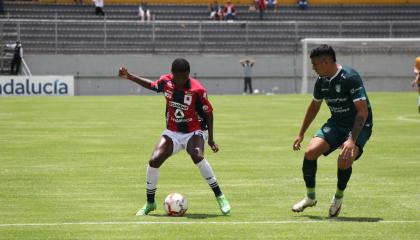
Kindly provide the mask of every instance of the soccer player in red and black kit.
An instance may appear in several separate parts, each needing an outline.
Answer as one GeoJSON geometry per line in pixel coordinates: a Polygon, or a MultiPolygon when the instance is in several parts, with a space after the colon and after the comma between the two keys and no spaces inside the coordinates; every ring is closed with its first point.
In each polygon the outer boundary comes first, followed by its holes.
{"type": "Polygon", "coordinates": [[[221,210],[224,215],[229,214],[231,208],[229,202],[223,194],[217,182],[216,178],[210,165],[204,157],[204,148],[206,139],[213,152],[217,152],[220,149],[214,140],[213,133],[213,108],[207,97],[206,89],[196,80],[190,77],[190,66],[187,60],[179,58],[173,61],[172,65],[171,74],[167,74],[160,77],[160,79],[154,82],[148,79],[130,74],[126,68],[122,67],[119,70],[119,76],[137,83],[147,89],[158,92],[162,92],[166,100],[166,118],[167,126],[162,135],[153,152],[147,168],[146,180],[147,200],[146,204],[137,212],[137,216],[147,215],[152,211],[156,209],[155,194],[157,187],[159,167],[172,155],[183,149],[185,149],[199,169],[202,176],[208,183],[212,189],[221,210]],[[209,133],[207,138],[206,130],[209,133]]]}

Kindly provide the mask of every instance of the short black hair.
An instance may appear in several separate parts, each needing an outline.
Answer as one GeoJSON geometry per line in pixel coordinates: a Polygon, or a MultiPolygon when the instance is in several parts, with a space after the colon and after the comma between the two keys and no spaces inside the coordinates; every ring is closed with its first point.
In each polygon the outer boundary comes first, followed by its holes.
{"type": "Polygon", "coordinates": [[[174,72],[190,72],[190,65],[188,61],[186,59],[182,58],[178,58],[173,61],[171,71],[174,72]]]}
{"type": "Polygon", "coordinates": [[[331,58],[335,63],[336,61],[336,55],[334,49],[330,46],[326,44],[323,44],[318,47],[312,50],[310,54],[310,58],[312,58],[322,56],[327,56],[331,58]]]}

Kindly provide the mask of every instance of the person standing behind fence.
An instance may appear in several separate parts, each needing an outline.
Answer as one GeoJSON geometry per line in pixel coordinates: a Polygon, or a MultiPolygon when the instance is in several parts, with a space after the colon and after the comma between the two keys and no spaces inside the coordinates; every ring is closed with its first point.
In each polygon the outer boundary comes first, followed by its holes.
{"type": "Polygon", "coordinates": [[[94,2],[95,6],[95,14],[98,15],[105,16],[105,14],[103,10],[104,4],[104,0],[91,0],[94,2]]]}
{"type": "Polygon", "coordinates": [[[263,20],[264,16],[264,12],[266,8],[266,4],[265,0],[257,0],[256,2],[257,8],[259,12],[259,19],[262,20],[263,20]]]}
{"type": "Polygon", "coordinates": [[[255,63],[255,60],[245,59],[243,60],[241,60],[240,63],[243,66],[244,70],[244,88],[243,95],[244,93],[244,96],[249,88],[249,93],[251,94],[253,93],[252,84],[252,68],[255,63]]]}
{"type": "Polygon", "coordinates": [[[22,61],[23,53],[23,49],[20,41],[19,40],[15,42],[17,43],[11,44],[6,44],[6,48],[7,47],[14,50],[13,58],[11,63],[10,74],[14,75],[18,75],[20,68],[21,63],[22,61]]]}
{"type": "Polygon", "coordinates": [[[298,8],[302,10],[306,10],[308,8],[308,4],[307,0],[298,0],[297,2],[298,8]]]}
{"type": "Polygon", "coordinates": [[[208,17],[212,20],[221,20],[223,15],[221,6],[220,5],[217,1],[213,1],[215,2],[211,3],[209,7],[210,11],[210,17],[208,17]]]}
{"type": "Polygon", "coordinates": [[[142,2],[139,7],[139,19],[142,21],[149,21],[151,20],[151,16],[149,8],[147,2],[142,2]]]}
{"type": "Polygon", "coordinates": [[[420,57],[417,57],[416,59],[414,68],[415,78],[412,82],[412,87],[415,87],[417,85],[419,95],[418,98],[418,109],[420,114],[420,57]]]}
{"type": "Polygon", "coordinates": [[[228,0],[225,5],[223,10],[224,20],[236,20],[236,9],[233,3],[229,0],[228,0]]]}

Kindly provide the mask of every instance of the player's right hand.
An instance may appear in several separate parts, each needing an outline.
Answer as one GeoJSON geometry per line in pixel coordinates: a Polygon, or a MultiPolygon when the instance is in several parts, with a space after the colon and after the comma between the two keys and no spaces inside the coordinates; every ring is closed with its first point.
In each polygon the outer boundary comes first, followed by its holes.
{"type": "Polygon", "coordinates": [[[123,78],[127,78],[128,76],[128,70],[124,67],[120,67],[119,72],[119,76],[123,78]]]}
{"type": "Polygon", "coordinates": [[[302,136],[300,136],[298,135],[295,140],[293,144],[293,150],[296,151],[300,150],[301,146],[301,142],[302,142],[304,137],[302,136]]]}
{"type": "Polygon", "coordinates": [[[208,141],[209,146],[211,147],[212,151],[216,153],[217,152],[219,151],[219,147],[218,144],[217,144],[213,141],[208,141]]]}

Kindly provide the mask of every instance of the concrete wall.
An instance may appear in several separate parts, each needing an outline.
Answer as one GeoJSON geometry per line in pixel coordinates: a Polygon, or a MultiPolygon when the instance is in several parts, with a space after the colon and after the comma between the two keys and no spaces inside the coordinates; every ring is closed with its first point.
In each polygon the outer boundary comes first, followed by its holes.
{"type": "MultiPolygon", "coordinates": [[[[243,70],[238,61],[247,56],[241,55],[190,55],[186,56],[170,55],[26,55],[25,59],[34,75],[74,75],[76,80],[75,91],[76,95],[125,95],[150,94],[149,92],[130,82],[119,79],[117,75],[119,66],[126,66],[131,73],[139,75],[155,80],[161,75],[169,72],[173,58],[182,57],[188,59],[191,65],[191,74],[199,79],[211,94],[241,94],[243,89],[243,70]]],[[[356,68],[363,78],[368,91],[411,91],[410,82],[413,78],[413,65],[416,54],[359,54],[347,55],[338,53],[338,63],[356,68]]],[[[276,93],[295,93],[301,90],[302,59],[301,55],[256,55],[250,57],[257,62],[253,70],[253,87],[265,93],[271,92],[276,93]]],[[[310,76],[308,91],[312,91],[315,76],[309,65],[310,76]]]]}

